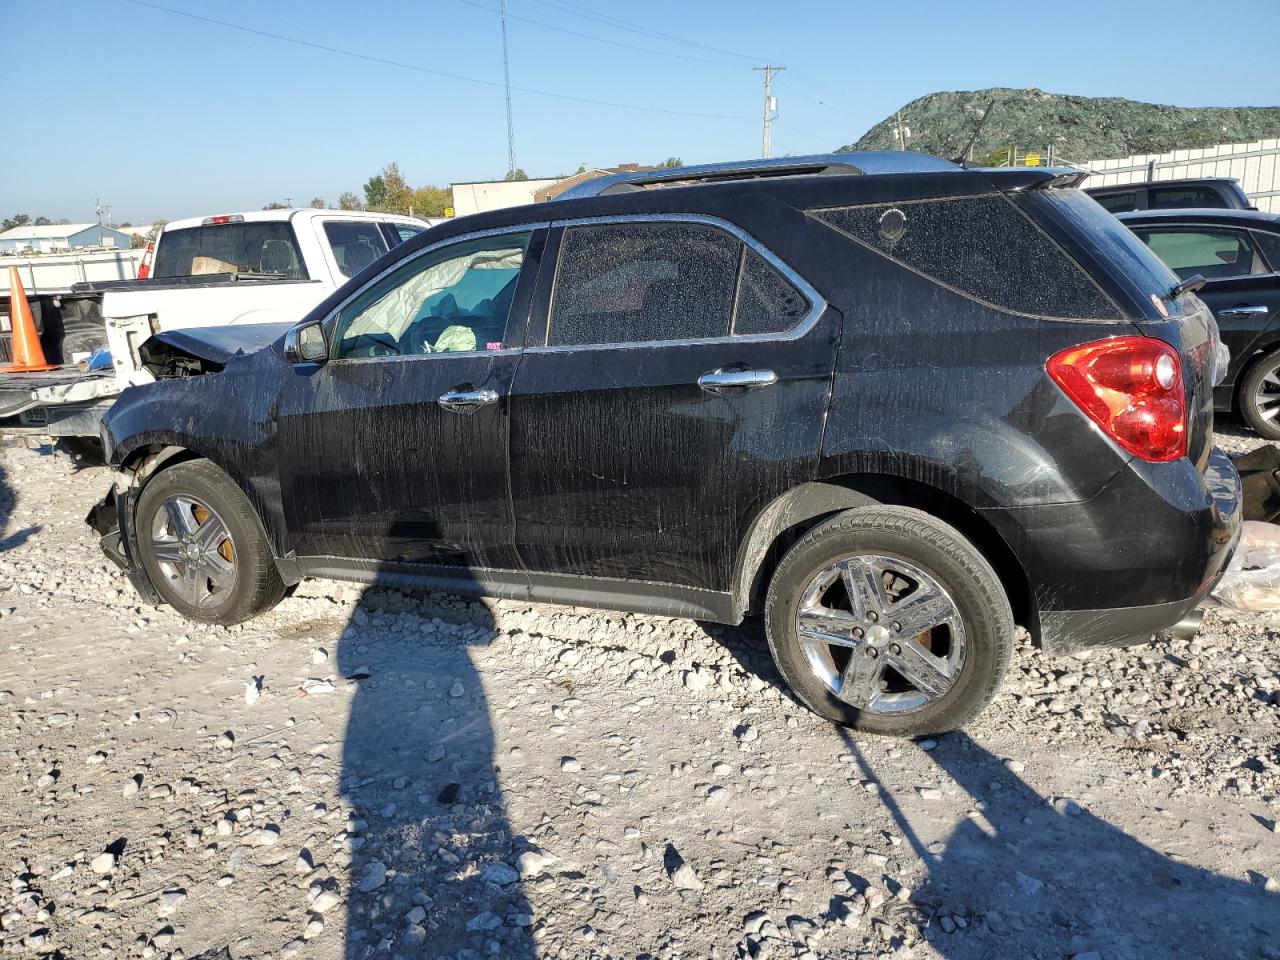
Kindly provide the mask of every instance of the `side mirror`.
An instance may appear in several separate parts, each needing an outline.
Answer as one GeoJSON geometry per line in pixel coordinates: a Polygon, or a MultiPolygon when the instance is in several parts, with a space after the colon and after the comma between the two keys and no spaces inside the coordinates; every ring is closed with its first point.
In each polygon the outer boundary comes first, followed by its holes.
{"type": "Polygon", "coordinates": [[[324,362],[328,357],[328,345],[321,323],[317,322],[298,327],[293,327],[286,333],[283,348],[284,357],[287,362],[294,364],[324,362]]]}

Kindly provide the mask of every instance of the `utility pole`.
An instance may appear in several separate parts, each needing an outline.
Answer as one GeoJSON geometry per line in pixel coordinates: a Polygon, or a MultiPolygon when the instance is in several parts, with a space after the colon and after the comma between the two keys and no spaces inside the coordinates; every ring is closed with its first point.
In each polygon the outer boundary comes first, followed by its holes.
{"type": "Polygon", "coordinates": [[[785,67],[766,64],[762,67],[756,67],[752,70],[764,73],[764,94],[763,117],[762,146],[762,158],[770,158],[770,134],[772,115],[776,110],[776,99],[771,94],[771,82],[773,74],[783,71],[785,67]]]}
{"type": "Polygon", "coordinates": [[[500,0],[500,14],[502,34],[507,133],[508,157],[508,175],[513,174],[516,168],[516,159],[514,141],[509,64],[506,15],[507,9],[507,0],[500,0]]]}
{"type": "Polygon", "coordinates": [[[903,122],[900,110],[896,112],[896,124],[893,130],[893,138],[901,150],[905,151],[909,150],[909,143],[911,136],[910,128],[903,122]]]}

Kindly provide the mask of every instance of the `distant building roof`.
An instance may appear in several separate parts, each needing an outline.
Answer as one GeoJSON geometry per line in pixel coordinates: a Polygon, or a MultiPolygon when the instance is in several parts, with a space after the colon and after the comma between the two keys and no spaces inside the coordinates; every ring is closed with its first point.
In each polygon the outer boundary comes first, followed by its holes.
{"type": "MultiPolygon", "coordinates": [[[[53,224],[36,226],[32,225],[14,227],[0,234],[0,240],[55,239],[69,237],[85,230],[98,227],[98,223],[85,223],[81,224],[53,224]]],[[[108,227],[104,229],[115,229],[108,227]]]]}

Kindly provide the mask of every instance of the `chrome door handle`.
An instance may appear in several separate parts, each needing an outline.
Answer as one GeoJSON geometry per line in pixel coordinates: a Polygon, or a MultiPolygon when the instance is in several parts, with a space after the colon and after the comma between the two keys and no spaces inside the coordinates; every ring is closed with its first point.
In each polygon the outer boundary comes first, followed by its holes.
{"type": "Polygon", "coordinates": [[[699,387],[705,391],[716,394],[741,390],[754,389],[774,385],[779,381],[776,371],[764,369],[718,369],[701,374],[697,382],[699,387]]]}
{"type": "Polygon", "coordinates": [[[444,409],[460,413],[471,413],[481,406],[497,403],[500,394],[490,388],[468,390],[453,390],[440,396],[437,402],[444,409]]]}
{"type": "Polygon", "coordinates": [[[1264,315],[1269,312],[1269,307],[1262,305],[1241,305],[1237,306],[1224,308],[1218,311],[1218,316],[1233,317],[1243,317],[1264,315]]]}

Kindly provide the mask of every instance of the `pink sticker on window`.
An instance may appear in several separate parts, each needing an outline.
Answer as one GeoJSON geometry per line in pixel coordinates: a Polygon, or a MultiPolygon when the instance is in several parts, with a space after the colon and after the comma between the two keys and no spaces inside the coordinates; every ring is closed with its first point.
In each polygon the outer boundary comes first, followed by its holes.
{"type": "Polygon", "coordinates": [[[486,343],[485,349],[488,351],[495,351],[503,349],[503,345],[501,341],[495,342],[491,341],[486,343]]]}

